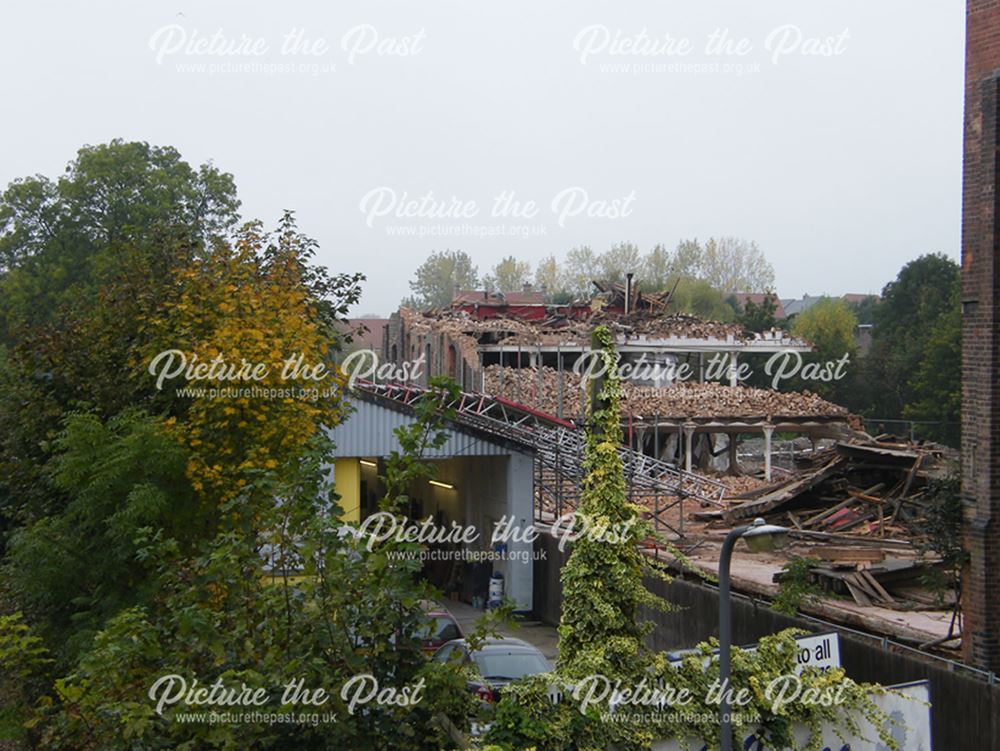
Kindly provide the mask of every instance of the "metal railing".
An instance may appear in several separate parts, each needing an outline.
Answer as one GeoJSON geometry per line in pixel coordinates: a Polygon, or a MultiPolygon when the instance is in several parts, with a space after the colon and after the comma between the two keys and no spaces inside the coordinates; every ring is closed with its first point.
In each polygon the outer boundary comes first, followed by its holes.
{"type": "MultiPolygon", "coordinates": [[[[535,518],[540,520],[546,503],[560,516],[566,507],[575,508],[586,472],[583,466],[586,434],[573,423],[501,397],[461,391],[457,396],[444,402],[441,407],[454,410],[456,421],[495,436],[512,441],[531,449],[535,456],[535,518]]],[[[649,512],[658,530],[663,527],[683,537],[683,528],[677,529],[662,517],[665,512],[679,505],[683,520],[683,499],[691,498],[706,504],[720,506],[727,487],[717,480],[684,470],[621,444],[618,449],[630,495],[654,496],[654,503],[649,512]],[[660,495],[667,495],[662,505],[660,495]]],[[[411,404],[427,392],[426,388],[405,384],[358,381],[354,387],[361,392],[404,404],[411,404]]]]}

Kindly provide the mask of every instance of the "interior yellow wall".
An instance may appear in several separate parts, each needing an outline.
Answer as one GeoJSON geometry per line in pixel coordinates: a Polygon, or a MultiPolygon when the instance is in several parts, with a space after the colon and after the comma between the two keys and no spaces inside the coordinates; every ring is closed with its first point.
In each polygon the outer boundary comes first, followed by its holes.
{"type": "Polygon", "coordinates": [[[336,492],[340,495],[339,504],[343,510],[343,522],[359,522],[361,502],[360,493],[360,464],[358,459],[350,458],[335,459],[334,470],[334,483],[336,492]]]}

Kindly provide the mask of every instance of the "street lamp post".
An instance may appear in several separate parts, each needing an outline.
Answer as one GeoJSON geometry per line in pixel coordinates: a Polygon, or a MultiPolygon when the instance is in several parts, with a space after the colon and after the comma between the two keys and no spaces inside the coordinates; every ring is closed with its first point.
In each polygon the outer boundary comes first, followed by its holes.
{"type": "Polygon", "coordinates": [[[731,618],[730,565],[733,551],[738,540],[745,539],[752,552],[764,552],[775,548],[788,530],[782,527],[768,524],[761,518],[757,518],[749,525],[735,528],[728,533],[722,545],[719,562],[719,657],[720,705],[719,714],[722,751],[732,751],[732,724],[730,715],[729,686],[731,667],[731,618]]]}

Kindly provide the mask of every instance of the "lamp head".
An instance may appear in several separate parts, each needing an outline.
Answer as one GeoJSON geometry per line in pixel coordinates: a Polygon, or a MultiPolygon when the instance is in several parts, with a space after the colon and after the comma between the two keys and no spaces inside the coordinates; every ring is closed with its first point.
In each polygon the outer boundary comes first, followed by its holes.
{"type": "Polygon", "coordinates": [[[789,530],[784,527],[768,524],[761,518],[755,518],[741,537],[746,541],[747,546],[751,552],[771,552],[784,546],[787,542],[789,530]]]}

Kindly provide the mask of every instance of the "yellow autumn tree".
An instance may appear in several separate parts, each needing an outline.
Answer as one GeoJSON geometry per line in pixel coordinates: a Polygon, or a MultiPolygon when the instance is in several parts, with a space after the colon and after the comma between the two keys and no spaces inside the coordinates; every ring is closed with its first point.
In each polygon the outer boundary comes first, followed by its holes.
{"type": "MultiPolygon", "coordinates": [[[[243,226],[232,243],[221,243],[175,275],[176,293],[147,323],[149,338],[143,357],[147,377],[169,376],[158,383],[159,398],[169,401],[167,426],[189,450],[188,475],[194,488],[208,502],[218,505],[235,496],[249,482],[255,470],[278,468],[295,459],[320,426],[336,424],[343,412],[343,378],[336,373],[331,358],[334,334],[322,306],[331,304],[322,298],[334,285],[326,276],[324,284],[316,284],[316,268],[306,265],[313,244],[295,231],[290,215],[286,217],[275,240],[265,234],[258,222],[243,226]]],[[[356,294],[358,276],[340,279],[349,283],[346,294],[356,294]]]]}

